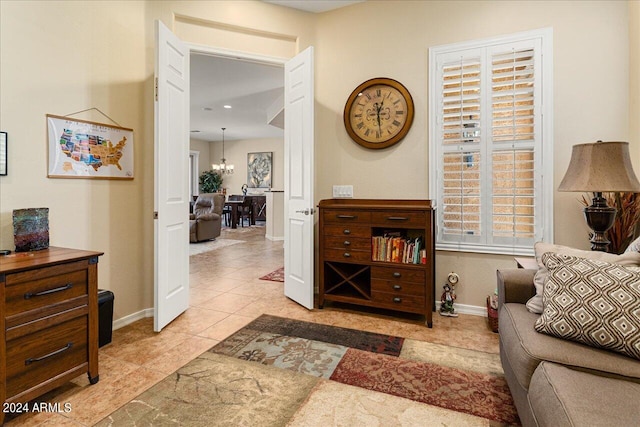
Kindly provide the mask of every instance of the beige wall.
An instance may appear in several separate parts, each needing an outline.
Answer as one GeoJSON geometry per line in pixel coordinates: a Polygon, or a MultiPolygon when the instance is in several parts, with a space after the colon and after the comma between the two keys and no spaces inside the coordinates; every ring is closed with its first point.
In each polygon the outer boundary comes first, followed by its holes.
{"type": "MultiPolygon", "coordinates": [[[[284,190],[284,143],[283,139],[275,138],[266,138],[262,139],[225,141],[225,156],[227,163],[234,165],[234,174],[224,176],[223,187],[227,189],[227,194],[241,194],[241,188],[243,184],[247,183],[247,154],[258,152],[272,152],[272,189],[277,190],[284,190]]],[[[219,163],[222,155],[222,142],[211,142],[211,150],[210,163],[219,163]]],[[[266,189],[248,190],[251,191],[265,191],[266,189]]]]}
{"type": "MultiPolygon", "coordinates": [[[[153,306],[153,107],[154,19],[160,19],[192,42],[268,55],[301,50],[310,45],[316,46],[316,199],[331,197],[332,184],[353,184],[356,197],[401,198],[428,198],[427,135],[427,49],[431,46],[545,27],[554,27],[554,92],[555,146],[554,179],[556,187],[566,168],[572,144],[597,140],[631,140],[636,169],[640,172],[638,118],[638,29],[640,19],[637,3],[624,1],[438,2],[369,1],[317,16],[255,1],[156,1],[28,2],[0,1],[0,128],[9,133],[9,176],[0,178],[0,247],[13,248],[11,213],[16,208],[49,206],[52,245],[106,251],[99,268],[100,286],[116,292],[115,319],[153,306]],[[135,133],[135,179],[131,181],[67,180],[46,179],[46,143],[45,114],[64,114],[95,106],[135,133]],[[369,151],[350,141],[342,125],[342,110],[348,94],[362,81],[377,76],[391,76],[409,87],[416,105],[416,116],[412,130],[404,141],[389,150],[369,151]],[[183,25],[184,17],[196,17],[226,31],[258,30],[255,36],[268,39],[257,44],[235,37],[221,37],[214,31],[196,31],[183,25]],[[636,41],[630,44],[630,27],[636,41]]],[[[495,288],[495,268],[514,265],[510,257],[452,253],[437,253],[438,292],[449,270],[461,273],[458,303],[483,306],[484,296],[495,288]]],[[[586,229],[575,194],[555,194],[555,242],[586,248],[586,229]]],[[[78,118],[106,121],[100,114],[85,114],[78,118]]]]}
{"type": "MultiPolygon", "coordinates": [[[[629,5],[627,1],[454,1],[413,2],[409,1],[370,1],[319,16],[316,44],[316,182],[316,195],[319,199],[330,197],[332,184],[353,184],[356,197],[387,198],[429,198],[428,190],[427,61],[428,47],[542,28],[552,27],[554,40],[554,188],[558,185],[567,167],[572,144],[599,140],[630,140],[629,107],[629,5]],[[342,113],[346,99],[355,86],[368,79],[382,76],[395,78],[406,86],[414,97],[416,115],[412,129],[403,141],[390,149],[375,151],[365,149],[351,141],[342,125],[342,113]]],[[[457,271],[462,278],[457,290],[459,303],[483,307],[485,296],[495,289],[495,269],[515,266],[512,257],[450,252],[438,252],[437,257],[436,298],[450,271],[457,271]]],[[[555,239],[557,243],[587,248],[587,230],[578,201],[580,194],[555,193],[555,239]]],[[[631,141],[637,153],[640,140],[631,141]]],[[[636,157],[636,169],[640,164],[636,157]]]]}
{"type": "Polygon", "coordinates": [[[640,177],[640,1],[636,0],[631,0],[628,2],[629,10],[629,38],[630,42],[629,47],[629,87],[630,105],[629,109],[630,125],[630,132],[629,139],[632,143],[630,147],[632,158],[636,160],[634,166],[636,174],[640,177]]]}

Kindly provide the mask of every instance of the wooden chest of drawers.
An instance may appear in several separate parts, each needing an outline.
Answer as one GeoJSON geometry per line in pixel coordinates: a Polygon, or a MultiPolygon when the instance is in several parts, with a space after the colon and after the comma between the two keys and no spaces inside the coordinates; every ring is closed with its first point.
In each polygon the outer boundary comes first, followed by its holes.
{"type": "MultiPolygon", "coordinates": [[[[98,257],[103,253],[51,247],[42,251],[19,253],[0,257],[0,362],[0,401],[4,403],[25,403],[86,372],[92,385],[98,381],[98,332],[97,269],[98,257]]],[[[0,423],[4,422],[4,414],[0,412],[0,423]]]]}
{"type": "Polygon", "coordinates": [[[434,211],[429,200],[387,200],[332,199],[319,202],[319,267],[319,307],[323,307],[325,301],[334,301],[375,307],[425,315],[427,326],[432,327],[432,313],[435,308],[434,301],[435,250],[434,239],[434,211]],[[411,256],[410,245],[417,243],[419,248],[426,250],[423,256],[411,256]]]}

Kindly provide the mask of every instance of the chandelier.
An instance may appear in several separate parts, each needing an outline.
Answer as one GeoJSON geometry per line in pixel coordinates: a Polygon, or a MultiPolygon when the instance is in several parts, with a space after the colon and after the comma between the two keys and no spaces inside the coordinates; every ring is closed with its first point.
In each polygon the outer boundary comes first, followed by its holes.
{"type": "Polygon", "coordinates": [[[222,128],[222,156],[220,164],[212,164],[212,169],[222,174],[233,174],[234,170],[234,165],[230,164],[227,166],[226,161],[224,154],[224,143],[225,141],[224,137],[224,133],[226,129],[225,127],[222,128]]]}

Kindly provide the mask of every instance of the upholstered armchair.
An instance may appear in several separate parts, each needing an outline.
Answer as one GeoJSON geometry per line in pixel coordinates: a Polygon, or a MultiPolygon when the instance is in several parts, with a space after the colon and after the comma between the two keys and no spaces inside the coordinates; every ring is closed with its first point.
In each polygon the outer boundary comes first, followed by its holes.
{"type": "Polygon", "coordinates": [[[190,242],[196,242],[214,239],[221,235],[221,229],[222,213],[225,201],[225,196],[217,193],[201,193],[195,201],[193,208],[193,212],[190,216],[190,242]]]}

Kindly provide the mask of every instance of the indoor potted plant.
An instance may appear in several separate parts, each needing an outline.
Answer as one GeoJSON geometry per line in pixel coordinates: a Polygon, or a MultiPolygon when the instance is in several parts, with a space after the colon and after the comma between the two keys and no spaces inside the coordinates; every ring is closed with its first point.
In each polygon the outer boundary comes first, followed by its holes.
{"type": "Polygon", "coordinates": [[[221,187],[223,180],[222,176],[219,173],[212,170],[202,172],[199,178],[200,189],[202,193],[214,193],[219,191],[221,187]]]}

